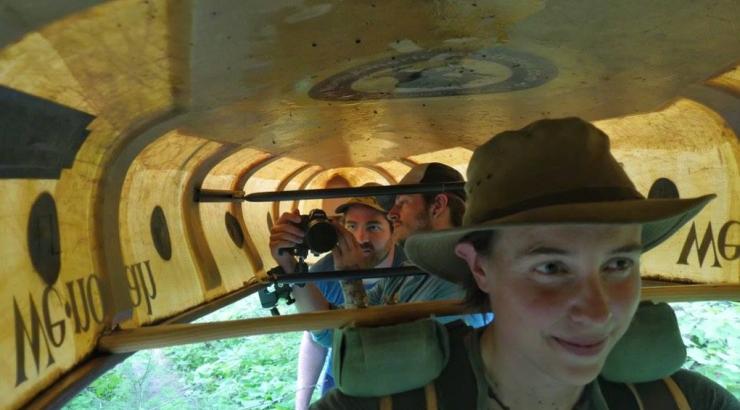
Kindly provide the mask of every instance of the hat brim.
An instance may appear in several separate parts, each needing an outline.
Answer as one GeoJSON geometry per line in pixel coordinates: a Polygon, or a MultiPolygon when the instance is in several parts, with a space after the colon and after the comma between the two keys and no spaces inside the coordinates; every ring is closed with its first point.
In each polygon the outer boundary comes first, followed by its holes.
{"type": "Polygon", "coordinates": [[[336,214],[342,214],[346,213],[349,208],[353,206],[363,206],[377,211],[384,214],[387,214],[387,211],[381,207],[373,205],[368,203],[360,202],[350,202],[341,205],[336,208],[335,211],[336,214]]]}
{"type": "Polygon", "coordinates": [[[469,233],[481,231],[491,231],[505,227],[537,225],[620,224],[642,224],[642,244],[644,252],[653,248],[669,237],[690,220],[710,201],[717,196],[712,194],[690,199],[643,199],[608,202],[566,204],[533,209],[477,224],[448,230],[426,232],[412,235],[405,242],[405,254],[419,268],[449,281],[460,283],[466,275],[471,274],[467,264],[454,253],[454,246],[469,233]]]}

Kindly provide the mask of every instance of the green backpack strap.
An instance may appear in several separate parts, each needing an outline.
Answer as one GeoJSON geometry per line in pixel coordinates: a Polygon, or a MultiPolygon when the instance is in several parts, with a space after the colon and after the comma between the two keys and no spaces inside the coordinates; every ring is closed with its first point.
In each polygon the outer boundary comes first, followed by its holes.
{"type": "Polygon", "coordinates": [[[660,380],[641,383],[617,383],[608,381],[602,378],[599,379],[599,385],[609,408],[631,410],[691,410],[686,398],[681,389],[670,376],[660,380]]]}
{"type": "Polygon", "coordinates": [[[426,410],[448,409],[440,403],[454,403],[454,409],[474,409],[477,405],[477,382],[468,357],[468,353],[465,342],[465,337],[473,331],[463,321],[456,321],[445,325],[449,339],[449,361],[438,377],[424,387],[379,398],[379,410],[408,409],[418,408],[418,403],[426,403],[426,410]]]}
{"type": "MultiPolygon", "coordinates": [[[[438,403],[435,383],[431,382],[424,387],[424,393],[426,405],[426,410],[438,410],[438,403]]],[[[393,410],[393,396],[385,396],[379,399],[379,410],[393,410]]],[[[414,390],[413,394],[419,396],[419,390],[414,390]]],[[[404,407],[399,406],[400,409],[404,407]]]]}

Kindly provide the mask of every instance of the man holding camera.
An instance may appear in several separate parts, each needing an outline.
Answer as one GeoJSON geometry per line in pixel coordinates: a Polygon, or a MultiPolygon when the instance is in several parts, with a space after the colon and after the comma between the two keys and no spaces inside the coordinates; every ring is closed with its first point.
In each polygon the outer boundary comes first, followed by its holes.
{"type": "MultiPolygon", "coordinates": [[[[342,222],[336,225],[337,243],[332,253],[324,256],[308,270],[314,272],[367,268],[400,266],[405,259],[402,249],[394,246],[395,242],[392,238],[392,229],[386,215],[386,208],[374,197],[363,197],[351,199],[338,207],[335,212],[342,215],[342,222]]],[[[296,409],[307,409],[315,385],[325,361],[327,351],[323,344],[316,343],[306,334],[302,339],[299,352],[296,400],[296,409]]],[[[305,233],[298,225],[301,221],[300,213],[296,211],[281,216],[271,230],[270,244],[273,257],[288,274],[296,270],[297,260],[284,249],[292,248],[303,242],[305,233]]],[[[333,306],[341,306],[346,302],[339,281],[322,281],[294,287],[293,292],[297,307],[300,312],[329,309],[333,306]]],[[[321,386],[323,394],[333,387],[330,365],[321,386]]],[[[366,288],[371,287],[376,280],[364,281],[366,288]]]]}
{"type": "MultiPolygon", "coordinates": [[[[386,216],[386,211],[374,197],[365,197],[363,198],[354,198],[337,208],[337,212],[343,214],[343,223],[335,225],[338,239],[332,253],[323,257],[308,270],[314,272],[339,270],[381,268],[394,266],[394,260],[397,254],[402,258],[402,251],[395,248],[391,233],[391,226],[386,216]]],[[[302,221],[298,210],[282,214],[271,230],[270,247],[273,258],[287,274],[297,271],[297,262],[293,255],[286,251],[302,243],[305,234],[298,225],[302,221]]],[[[298,311],[305,312],[330,309],[330,303],[315,284],[308,283],[304,286],[294,286],[293,293],[298,311]]]]}

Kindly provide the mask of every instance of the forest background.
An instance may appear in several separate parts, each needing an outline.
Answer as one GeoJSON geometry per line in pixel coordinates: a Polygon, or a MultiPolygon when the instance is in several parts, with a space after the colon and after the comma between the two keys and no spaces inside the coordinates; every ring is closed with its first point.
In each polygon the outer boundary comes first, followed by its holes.
{"type": "MultiPolygon", "coordinates": [[[[63,407],[69,410],[100,408],[105,409],[218,409],[285,410],[294,408],[297,358],[301,332],[228,339],[138,352],[99,378],[63,407]]],[[[684,367],[700,372],[730,390],[736,397],[740,398],[740,303],[736,302],[671,303],[676,313],[687,350],[688,356],[684,367]]],[[[209,322],[269,316],[270,311],[261,307],[258,296],[254,294],[196,321],[209,322]]],[[[281,306],[284,314],[296,313],[292,306],[281,306]]],[[[314,399],[318,399],[318,392],[314,391],[314,399]]]]}

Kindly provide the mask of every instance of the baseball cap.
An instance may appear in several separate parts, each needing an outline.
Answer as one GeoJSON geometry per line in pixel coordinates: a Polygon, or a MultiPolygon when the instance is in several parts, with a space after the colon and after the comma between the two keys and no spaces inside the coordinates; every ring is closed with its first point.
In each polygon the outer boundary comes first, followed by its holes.
{"type": "MultiPolygon", "coordinates": [[[[433,162],[415,165],[400,181],[398,185],[424,184],[439,183],[465,182],[461,173],[449,166],[438,162],[433,162]]],[[[447,192],[460,197],[463,201],[467,198],[463,189],[460,190],[447,192]]]]}

